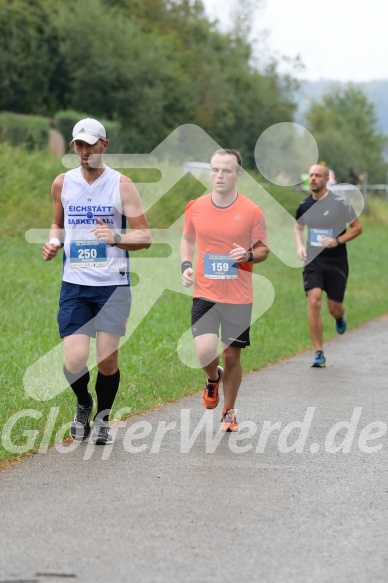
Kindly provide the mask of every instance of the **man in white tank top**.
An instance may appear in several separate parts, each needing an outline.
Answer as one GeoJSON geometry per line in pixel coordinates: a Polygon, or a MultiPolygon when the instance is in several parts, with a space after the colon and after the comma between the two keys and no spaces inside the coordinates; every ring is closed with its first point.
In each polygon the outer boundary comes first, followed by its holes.
{"type": "Polygon", "coordinates": [[[50,232],[50,241],[42,247],[42,256],[47,262],[56,256],[60,248],[64,247],[63,272],[58,319],[59,329],[64,347],[64,374],[77,398],[77,406],[70,432],[73,439],[81,441],[87,438],[91,431],[90,421],[94,404],[88,389],[89,371],[87,366],[91,337],[96,337],[96,347],[98,371],[96,382],[97,409],[94,419],[92,443],[99,444],[112,443],[108,422],[110,412],[119,386],[120,376],[118,357],[120,337],[125,335],[125,326],[130,312],[131,298],[129,275],[129,251],[151,247],[151,234],[138,191],[129,178],[103,164],[103,154],[107,149],[109,141],[103,125],[95,119],[87,118],[78,122],[73,129],[71,144],[80,160],[80,166],[60,175],[54,180],[51,191],[54,204],[54,214],[50,232]],[[127,233],[126,224],[131,228],[127,233]]]}

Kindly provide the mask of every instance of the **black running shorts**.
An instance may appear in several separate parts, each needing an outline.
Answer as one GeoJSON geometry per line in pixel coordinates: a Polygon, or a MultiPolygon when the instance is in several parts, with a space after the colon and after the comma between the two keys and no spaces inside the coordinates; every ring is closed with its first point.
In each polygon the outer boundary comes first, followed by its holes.
{"type": "Polygon", "coordinates": [[[213,333],[218,336],[221,327],[221,339],[224,344],[235,347],[244,348],[250,345],[250,339],[249,335],[251,319],[252,304],[232,304],[213,302],[200,298],[194,298],[192,308],[192,333],[194,337],[209,333],[213,333]]]}
{"type": "Polygon", "coordinates": [[[312,289],[317,288],[321,289],[326,292],[328,299],[337,302],[342,303],[344,299],[348,275],[348,265],[347,261],[338,264],[328,263],[321,261],[313,261],[306,265],[303,272],[303,282],[306,293],[312,289]]]}

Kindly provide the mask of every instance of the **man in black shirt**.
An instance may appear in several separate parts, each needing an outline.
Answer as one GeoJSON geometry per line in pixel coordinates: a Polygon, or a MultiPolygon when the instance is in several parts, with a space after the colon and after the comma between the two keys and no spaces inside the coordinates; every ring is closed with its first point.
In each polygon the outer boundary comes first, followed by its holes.
{"type": "Polygon", "coordinates": [[[328,310],[335,319],[336,330],[340,335],[346,331],[345,309],[343,304],[348,274],[348,265],[346,243],[358,236],[362,233],[362,227],[351,204],[344,198],[327,189],[327,184],[329,177],[329,169],[325,166],[318,164],[311,167],[309,173],[309,181],[311,194],[302,201],[297,208],[294,234],[297,246],[297,256],[304,261],[303,279],[304,287],[308,300],[308,323],[311,337],[315,351],[315,357],[310,366],[324,368],[326,361],[323,351],[323,326],[320,313],[322,300],[322,291],[326,292],[328,310]],[[308,232],[306,245],[304,234],[305,226],[308,232]]]}

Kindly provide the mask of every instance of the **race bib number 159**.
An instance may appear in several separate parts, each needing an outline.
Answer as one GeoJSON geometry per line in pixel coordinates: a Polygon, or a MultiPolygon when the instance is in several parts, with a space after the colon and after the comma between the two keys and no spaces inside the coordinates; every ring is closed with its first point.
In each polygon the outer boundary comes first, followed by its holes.
{"type": "Polygon", "coordinates": [[[238,276],[238,271],[237,264],[231,259],[229,255],[205,254],[204,257],[204,274],[206,278],[213,279],[236,279],[238,276]]]}

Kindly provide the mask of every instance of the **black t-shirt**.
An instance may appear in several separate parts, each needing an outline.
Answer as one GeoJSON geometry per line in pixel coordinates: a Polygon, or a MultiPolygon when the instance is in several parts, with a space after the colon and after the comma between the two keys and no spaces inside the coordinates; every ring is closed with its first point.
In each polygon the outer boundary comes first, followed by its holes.
{"type": "Polygon", "coordinates": [[[332,249],[324,248],[320,242],[321,236],[337,237],[344,233],[348,224],[354,221],[357,217],[355,211],[348,200],[330,191],[329,190],[327,195],[318,200],[313,199],[311,194],[302,201],[299,205],[296,212],[296,219],[300,225],[305,225],[308,227],[307,250],[307,261],[314,259],[338,263],[346,261],[347,256],[346,245],[342,244],[332,249]]]}

